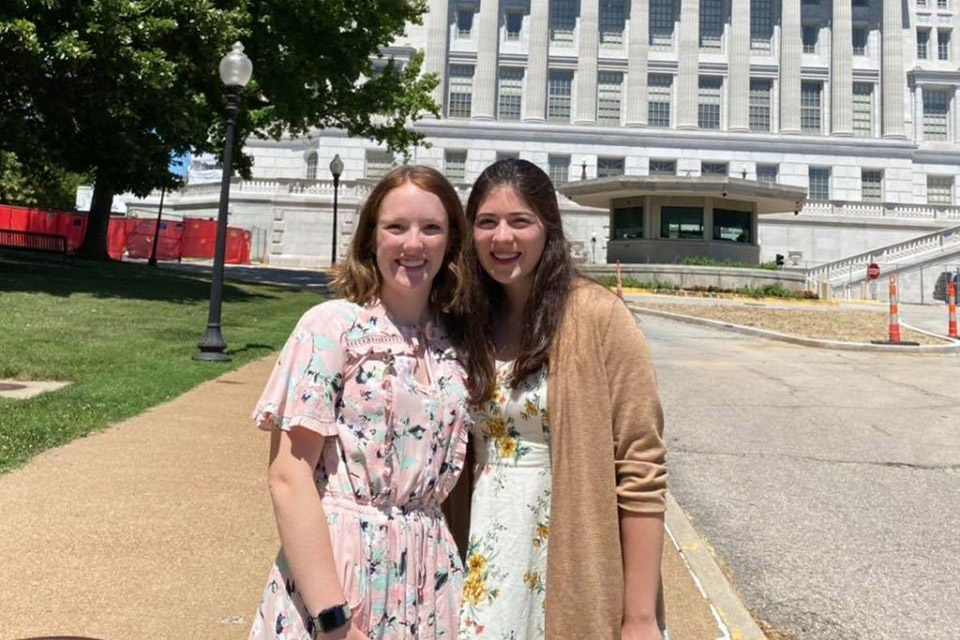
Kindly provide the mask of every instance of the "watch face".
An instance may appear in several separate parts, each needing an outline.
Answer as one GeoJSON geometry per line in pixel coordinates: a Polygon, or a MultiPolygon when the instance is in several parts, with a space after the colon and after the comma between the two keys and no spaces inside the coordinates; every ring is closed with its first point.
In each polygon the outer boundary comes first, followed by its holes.
{"type": "Polygon", "coordinates": [[[321,612],[316,618],[319,629],[325,633],[333,631],[343,626],[350,620],[352,613],[349,607],[345,603],[328,609],[321,612]]]}

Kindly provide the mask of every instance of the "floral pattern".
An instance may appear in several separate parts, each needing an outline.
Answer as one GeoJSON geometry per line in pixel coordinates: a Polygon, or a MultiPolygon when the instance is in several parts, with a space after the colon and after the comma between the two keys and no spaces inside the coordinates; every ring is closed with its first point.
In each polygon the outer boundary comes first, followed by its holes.
{"type": "MultiPolygon", "coordinates": [[[[411,327],[395,324],[380,303],[363,307],[344,301],[330,301],[312,308],[301,319],[284,348],[253,415],[261,429],[303,427],[328,437],[314,475],[330,529],[339,576],[357,625],[373,640],[453,639],[462,595],[463,567],[440,508],[463,468],[470,419],[466,409],[465,374],[445,333],[437,323],[411,327]],[[425,362],[427,382],[421,382],[416,375],[418,361],[425,362]]],[[[301,640],[312,637],[312,625],[281,549],[270,573],[250,635],[251,639],[301,640]]]]}
{"type": "Polygon", "coordinates": [[[467,555],[459,635],[459,640],[537,640],[545,637],[544,619],[547,546],[549,527],[551,477],[546,394],[546,367],[530,376],[514,390],[507,384],[512,363],[498,363],[496,392],[486,404],[473,412],[473,432],[477,465],[472,499],[470,537],[467,555]]]}

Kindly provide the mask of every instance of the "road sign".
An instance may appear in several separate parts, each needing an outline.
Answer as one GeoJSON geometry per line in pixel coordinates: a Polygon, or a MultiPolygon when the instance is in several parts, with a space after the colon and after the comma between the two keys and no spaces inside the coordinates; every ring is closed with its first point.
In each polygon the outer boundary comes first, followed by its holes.
{"type": "Polygon", "coordinates": [[[879,277],[880,273],[880,266],[876,263],[870,263],[867,268],[867,275],[870,280],[875,280],[879,277]]]}

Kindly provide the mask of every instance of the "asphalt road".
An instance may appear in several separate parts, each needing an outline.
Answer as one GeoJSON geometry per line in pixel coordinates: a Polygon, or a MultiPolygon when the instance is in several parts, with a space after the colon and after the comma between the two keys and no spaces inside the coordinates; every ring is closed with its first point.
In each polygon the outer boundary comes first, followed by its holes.
{"type": "Polygon", "coordinates": [[[891,355],[811,349],[700,328],[651,317],[640,320],[649,340],[658,371],[667,418],[671,490],[728,570],[752,611],[762,621],[799,639],[956,639],[960,633],[960,357],[891,355]]]}

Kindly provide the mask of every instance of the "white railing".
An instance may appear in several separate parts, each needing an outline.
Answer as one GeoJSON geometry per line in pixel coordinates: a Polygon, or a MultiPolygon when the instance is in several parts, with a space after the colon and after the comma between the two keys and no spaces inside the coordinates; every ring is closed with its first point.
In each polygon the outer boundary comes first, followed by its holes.
{"type": "MultiPolygon", "coordinates": [[[[234,178],[231,184],[231,194],[288,194],[328,196],[332,198],[334,191],[333,180],[264,179],[256,179],[246,180],[234,178]]],[[[364,199],[373,188],[373,183],[368,181],[341,181],[338,196],[343,199],[364,199]]],[[[181,192],[183,197],[218,195],[221,188],[221,183],[206,183],[195,185],[189,185],[181,192]]],[[[154,190],[149,197],[160,198],[160,190],[154,190]]]]}
{"type": "Polygon", "coordinates": [[[960,206],[948,205],[913,204],[891,203],[867,203],[859,201],[808,201],[801,211],[801,215],[809,215],[839,217],[882,218],[897,218],[935,220],[960,220],[960,206]]]}
{"type": "Polygon", "coordinates": [[[823,264],[807,269],[805,273],[809,285],[822,282],[828,282],[833,286],[845,282],[858,282],[866,279],[866,270],[870,263],[875,262],[888,271],[897,271],[908,265],[928,260],[942,254],[960,251],[960,225],[958,225],[901,242],[823,264]]]}

